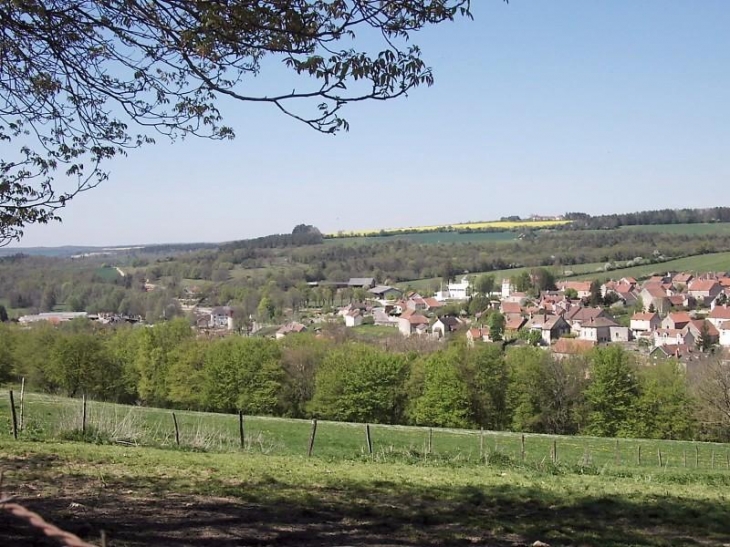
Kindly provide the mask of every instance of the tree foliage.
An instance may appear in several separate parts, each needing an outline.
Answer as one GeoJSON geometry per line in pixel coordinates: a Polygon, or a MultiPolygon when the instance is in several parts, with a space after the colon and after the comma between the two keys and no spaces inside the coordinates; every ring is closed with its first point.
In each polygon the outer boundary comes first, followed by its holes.
{"type": "Polygon", "coordinates": [[[269,105],[319,131],[330,133],[349,127],[341,112],[348,103],[369,100],[383,101],[402,96],[418,85],[432,85],[434,77],[409,37],[425,27],[469,15],[469,0],[341,0],[200,2],[196,1],[39,0],[27,2],[3,2],[0,11],[3,32],[0,41],[0,93],[4,106],[0,116],[0,138],[15,149],[15,155],[5,155],[0,162],[0,242],[20,238],[25,225],[58,219],[57,210],[80,191],[92,188],[108,177],[101,164],[161,135],[173,138],[194,135],[217,139],[233,138],[233,130],[225,124],[219,105],[222,98],[269,105]],[[280,61],[294,81],[284,89],[263,88],[257,93],[242,83],[262,73],[271,61],[280,61]],[[58,173],[68,185],[56,183],[58,173]]]}

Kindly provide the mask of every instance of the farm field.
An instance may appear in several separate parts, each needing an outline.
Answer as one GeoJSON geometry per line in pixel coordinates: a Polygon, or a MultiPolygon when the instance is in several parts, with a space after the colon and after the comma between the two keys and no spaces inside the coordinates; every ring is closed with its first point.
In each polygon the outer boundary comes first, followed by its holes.
{"type": "MultiPolygon", "coordinates": [[[[549,228],[568,224],[572,221],[562,220],[550,220],[538,221],[525,220],[521,221],[485,221],[425,226],[384,229],[382,231],[392,234],[422,232],[430,232],[438,230],[448,231],[452,230],[456,231],[469,229],[474,230],[485,229],[506,230],[510,230],[522,228],[549,228]]],[[[339,231],[335,233],[327,234],[327,237],[334,238],[361,237],[379,234],[382,230],[378,229],[376,230],[361,230],[339,231]]]]}
{"type": "Polygon", "coordinates": [[[609,272],[587,275],[580,274],[575,276],[574,279],[592,279],[596,278],[601,279],[609,277],[621,277],[630,276],[638,279],[649,276],[655,273],[665,273],[669,271],[710,272],[730,271],[730,252],[722,252],[688,257],[672,260],[657,264],[651,264],[626,268],[616,269],[609,272]]]}
{"type": "Polygon", "coordinates": [[[498,231],[494,232],[459,233],[460,232],[433,232],[413,233],[382,236],[363,236],[341,237],[329,238],[325,240],[325,244],[349,245],[383,243],[398,240],[404,240],[416,243],[425,244],[454,243],[511,242],[517,239],[518,233],[511,231],[498,231]]]}
{"type": "MultiPolygon", "coordinates": [[[[181,449],[170,439],[156,447],[68,442],[45,438],[32,441],[28,432],[15,442],[4,427],[0,439],[0,466],[4,471],[4,492],[61,527],[95,542],[103,529],[111,545],[135,546],[150,545],[274,545],[283,546],[466,545],[525,546],[539,540],[554,546],[725,546],[729,540],[727,492],[730,476],[720,455],[724,446],[699,444],[703,469],[683,468],[671,462],[689,443],[620,440],[626,444],[626,463],[614,464],[614,439],[558,438],[559,464],[538,453],[553,442],[551,437],[527,436],[527,462],[522,464],[506,455],[520,444],[516,434],[488,435],[503,446],[484,461],[477,458],[479,432],[433,430],[433,454],[415,451],[427,443],[427,429],[373,427],[374,456],[364,453],[364,426],[320,422],[313,457],[306,457],[309,422],[248,418],[249,435],[280,440],[277,450],[262,450],[258,442],[244,451],[190,446],[192,427],[198,424],[238,438],[236,417],[180,412],[181,449]],[[572,460],[590,445],[601,462],[574,464],[572,460]],[[630,451],[642,445],[648,461],[640,467],[630,461],[630,451]],[[667,464],[660,468],[655,460],[657,447],[667,452],[667,464]],[[717,467],[710,469],[704,456],[715,446],[717,467]],[[388,441],[413,445],[411,454],[398,454],[400,444],[390,447],[388,441]],[[577,450],[571,442],[584,443],[577,450]]],[[[42,416],[46,424],[59,423],[80,402],[29,394],[26,409],[28,418],[42,416]]],[[[0,530],[4,543],[48,545],[13,518],[0,511],[0,530]]],[[[137,408],[160,433],[170,425],[170,411],[137,408]]],[[[104,406],[124,414],[129,407],[104,406]]]]}

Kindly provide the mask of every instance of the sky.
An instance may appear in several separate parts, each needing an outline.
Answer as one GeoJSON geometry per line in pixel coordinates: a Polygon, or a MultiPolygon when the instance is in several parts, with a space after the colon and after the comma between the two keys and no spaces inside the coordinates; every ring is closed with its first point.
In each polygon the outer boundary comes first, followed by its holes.
{"type": "MultiPolygon", "coordinates": [[[[510,215],[551,214],[579,211],[595,214],[653,209],[721,206],[730,174],[730,32],[730,11],[726,0],[510,0],[472,0],[473,19],[441,24],[413,36],[437,79],[433,87],[419,87],[403,99],[347,106],[344,113],[352,128],[335,136],[318,134],[269,105],[223,102],[225,121],[237,131],[234,142],[216,142],[194,139],[143,147],[109,163],[110,179],[99,187],[75,198],[61,213],[64,222],[28,228],[18,246],[113,245],[187,242],[221,242],[289,231],[299,223],[313,224],[323,231],[390,228],[495,219],[510,215]]],[[[254,83],[289,90],[292,82],[276,67],[254,83]]]]}

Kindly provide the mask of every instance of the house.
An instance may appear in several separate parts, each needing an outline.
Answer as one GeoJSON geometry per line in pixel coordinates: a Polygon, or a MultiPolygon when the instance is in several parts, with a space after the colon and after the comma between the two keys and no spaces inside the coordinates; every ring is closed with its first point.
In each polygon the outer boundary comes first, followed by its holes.
{"type": "Polygon", "coordinates": [[[432,334],[438,338],[442,338],[458,329],[462,323],[458,318],[451,316],[445,316],[438,319],[433,325],[431,329],[432,334]]]}
{"type": "Polygon", "coordinates": [[[473,347],[476,341],[480,341],[487,342],[491,341],[490,333],[488,326],[484,327],[485,326],[477,328],[469,328],[466,334],[467,344],[469,347],[473,347]]]}
{"type": "Polygon", "coordinates": [[[672,278],[672,282],[675,287],[682,288],[677,286],[687,287],[694,278],[694,276],[690,273],[678,273],[672,278]]]}
{"type": "Polygon", "coordinates": [[[215,329],[221,329],[225,328],[232,331],[234,327],[233,318],[233,310],[228,306],[218,306],[220,307],[215,307],[211,310],[209,327],[215,329]]]}
{"type": "Polygon", "coordinates": [[[709,304],[710,302],[722,292],[722,287],[718,281],[714,279],[695,279],[689,284],[687,293],[701,303],[709,304]]]}
{"type": "Polygon", "coordinates": [[[643,334],[649,333],[660,327],[661,321],[657,313],[651,312],[646,312],[642,313],[635,313],[630,320],[630,328],[634,337],[639,337],[643,334]]]}
{"type": "Polygon", "coordinates": [[[610,317],[604,309],[600,308],[579,306],[569,309],[563,316],[576,334],[579,333],[582,325],[598,318],[605,318],[610,319],[610,317]]]}
{"type": "Polygon", "coordinates": [[[696,299],[688,294],[684,293],[669,296],[670,305],[675,308],[693,308],[696,304],[696,299]]]}
{"type": "Polygon", "coordinates": [[[526,318],[520,315],[510,315],[505,317],[505,322],[504,333],[506,338],[512,338],[516,336],[518,332],[525,324],[527,320],[526,318]]]}
{"type": "Polygon", "coordinates": [[[591,282],[569,281],[558,282],[557,285],[560,290],[564,292],[568,290],[568,289],[572,289],[576,291],[578,298],[582,299],[591,297],[591,282]]]}
{"type": "Polygon", "coordinates": [[[642,300],[645,312],[652,310],[661,315],[664,315],[669,312],[670,304],[666,291],[659,285],[649,285],[644,287],[640,293],[640,297],[642,300]]]}
{"type": "Polygon", "coordinates": [[[720,325],[719,329],[719,344],[724,347],[730,347],[730,321],[726,321],[720,325]]]}
{"type": "Polygon", "coordinates": [[[502,301],[500,304],[500,312],[505,316],[510,314],[519,315],[522,313],[522,308],[519,302],[502,301]]]}
{"type": "Polygon", "coordinates": [[[703,330],[709,339],[709,344],[715,344],[719,343],[720,332],[710,321],[703,319],[693,319],[685,328],[692,334],[695,340],[699,342],[703,335],[703,330]]]}
{"type": "Polygon", "coordinates": [[[680,359],[693,352],[691,346],[680,344],[669,344],[655,347],[648,355],[656,359],[662,359],[673,358],[680,359]]]}
{"type": "Polygon", "coordinates": [[[715,327],[719,328],[721,324],[727,321],[730,321],[730,308],[726,304],[721,306],[715,306],[715,308],[711,310],[707,318],[715,327]]]}
{"type": "Polygon", "coordinates": [[[468,277],[464,276],[459,283],[449,283],[446,290],[437,291],[435,298],[441,301],[449,299],[452,300],[466,300],[470,296],[471,290],[471,284],[468,277]]]}
{"type": "Polygon", "coordinates": [[[569,333],[571,329],[570,325],[565,320],[561,315],[553,315],[541,314],[539,315],[533,315],[526,323],[525,328],[540,332],[542,340],[546,345],[550,345],[552,341],[557,339],[569,333]]]}
{"type": "Polygon", "coordinates": [[[632,340],[632,334],[631,330],[627,327],[618,325],[610,327],[610,342],[627,342],[632,340]]]}
{"type": "Polygon", "coordinates": [[[426,305],[426,309],[430,311],[430,310],[434,310],[444,306],[444,303],[439,301],[436,299],[432,297],[428,297],[424,299],[424,301],[426,305]]]}
{"type": "Polygon", "coordinates": [[[281,339],[288,335],[293,334],[301,333],[306,331],[307,327],[301,323],[295,322],[291,322],[284,325],[277,330],[275,334],[275,339],[281,339]]]}
{"type": "Polygon", "coordinates": [[[354,327],[362,325],[363,321],[363,317],[362,312],[358,309],[354,309],[349,311],[344,315],[345,323],[345,327],[354,327]]]}
{"type": "Polygon", "coordinates": [[[373,314],[374,324],[378,326],[383,326],[398,327],[398,320],[392,317],[388,314],[384,308],[373,308],[373,314]]]}
{"type": "Polygon", "coordinates": [[[599,316],[583,323],[580,328],[580,333],[579,338],[582,340],[587,340],[595,343],[610,342],[611,340],[611,328],[620,326],[615,321],[606,317],[599,316]]]}
{"type": "Polygon", "coordinates": [[[408,337],[414,334],[423,335],[428,328],[428,319],[424,316],[418,313],[409,313],[401,316],[397,321],[399,331],[403,336],[408,337]]]}
{"type": "Polygon", "coordinates": [[[210,314],[204,314],[196,317],[195,320],[196,327],[199,329],[206,329],[210,328],[211,317],[210,314]]]}
{"type": "Polygon", "coordinates": [[[558,359],[562,359],[579,355],[584,355],[591,351],[596,346],[593,342],[586,340],[564,338],[560,338],[551,347],[551,351],[554,357],[558,359]]]}
{"type": "Polygon", "coordinates": [[[683,329],[692,321],[692,317],[686,312],[676,312],[668,314],[661,324],[661,328],[668,329],[683,329]]]}
{"type": "Polygon", "coordinates": [[[685,345],[691,346],[694,345],[695,341],[693,334],[686,329],[664,329],[660,328],[653,332],[654,346],[658,346],[670,344],[685,345]]]}
{"type": "Polygon", "coordinates": [[[371,288],[367,291],[378,299],[383,300],[396,300],[402,297],[402,291],[396,288],[385,285],[378,285],[371,288]]]}
{"type": "Polygon", "coordinates": [[[371,277],[365,278],[359,278],[350,278],[346,285],[349,287],[356,288],[370,289],[375,287],[375,279],[371,277]]]}

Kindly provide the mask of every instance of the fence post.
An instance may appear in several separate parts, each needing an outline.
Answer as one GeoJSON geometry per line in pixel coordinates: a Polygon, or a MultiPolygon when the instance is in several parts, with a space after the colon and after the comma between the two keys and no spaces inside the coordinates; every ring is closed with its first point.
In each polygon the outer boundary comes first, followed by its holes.
{"type": "Polygon", "coordinates": [[[368,451],[368,452],[371,456],[373,453],[373,448],[371,436],[370,425],[366,424],[365,432],[366,434],[366,440],[368,451]]]}
{"type": "Polygon", "coordinates": [[[9,395],[12,419],[13,432],[13,436],[17,441],[18,436],[18,432],[16,412],[14,401],[13,391],[9,390],[9,395]]]}
{"type": "Polygon", "coordinates": [[[616,439],[615,444],[615,465],[620,466],[621,462],[620,450],[619,441],[620,440],[616,439]]]}
{"type": "Polygon", "coordinates": [[[313,418],[308,448],[308,454],[307,452],[308,457],[311,457],[313,452],[314,445],[317,427],[317,420],[313,418]]]}
{"type": "Polygon", "coordinates": [[[22,431],[24,428],[24,393],[25,379],[23,376],[21,380],[20,403],[20,410],[19,429],[22,431]]]}
{"type": "Polygon", "coordinates": [[[245,438],[244,421],[243,412],[241,409],[239,412],[239,426],[240,448],[244,450],[245,444],[245,438]]]}
{"type": "Polygon", "coordinates": [[[687,458],[686,449],[687,448],[683,449],[683,467],[687,468],[687,458]]]}
{"type": "Polygon", "coordinates": [[[557,443],[555,439],[553,439],[552,447],[551,452],[551,459],[552,463],[556,463],[558,458],[557,451],[557,443]]]}
{"type": "Polygon", "coordinates": [[[659,467],[662,467],[662,456],[661,449],[659,448],[657,448],[657,454],[659,467]]]}
{"type": "Polygon", "coordinates": [[[522,463],[523,462],[525,461],[525,456],[526,452],[525,447],[525,437],[524,433],[522,434],[521,435],[521,450],[520,455],[522,463]]]}
{"type": "Polygon", "coordinates": [[[482,426],[480,429],[479,453],[480,463],[484,458],[484,431],[482,426]]]}
{"type": "Polygon", "coordinates": [[[427,453],[430,455],[432,453],[433,441],[433,429],[429,427],[428,440],[428,448],[427,453]]]}
{"type": "Polygon", "coordinates": [[[727,469],[730,469],[730,453],[726,453],[726,459],[727,469]]]}
{"type": "Polygon", "coordinates": [[[86,393],[82,394],[82,423],[81,425],[82,435],[85,435],[86,431],[87,408],[87,404],[86,393]]]}
{"type": "Polygon", "coordinates": [[[175,431],[175,435],[176,445],[180,447],[179,428],[175,413],[173,411],[172,415],[175,431]]]}
{"type": "Polygon", "coordinates": [[[641,466],[642,462],[641,453],[641,445],[639,444],[637,448],[637,465],[640,466],[641,466]]]}
{"type": "Polygon", "coordinates": [[[695,447],[695,468],[699,468],[699,448],[696,444],[695,447]]]}

